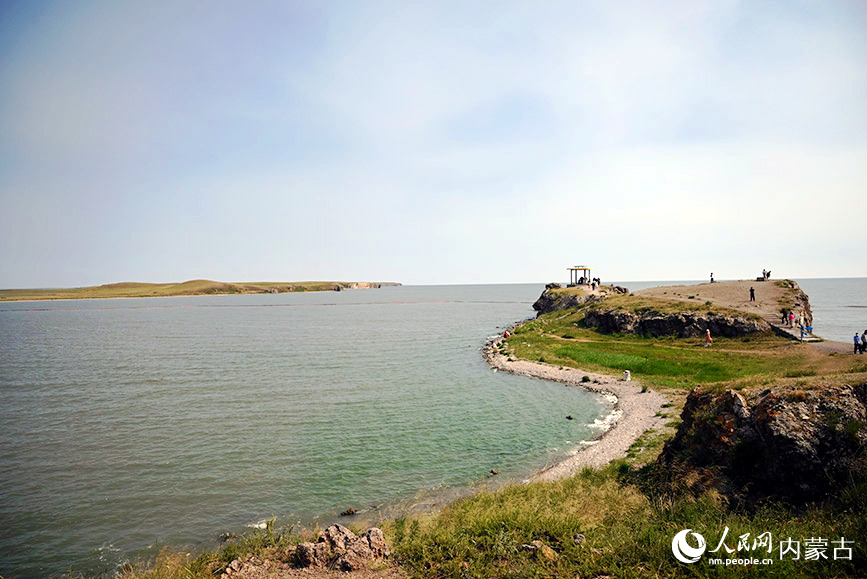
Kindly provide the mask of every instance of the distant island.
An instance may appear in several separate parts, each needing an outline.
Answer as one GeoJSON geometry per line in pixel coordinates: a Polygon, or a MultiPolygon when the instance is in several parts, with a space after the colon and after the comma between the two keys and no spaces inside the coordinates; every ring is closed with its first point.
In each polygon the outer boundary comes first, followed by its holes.
{"type": "Polygon", "coordinates": [[[126,282],[75,288],[25,289],[12,289],[0,290],[0,301],[126,298],[212,295],[280,293],[322,291],[339,291],[351,289],[367,289],[402,285],[395,282],[353,282],[331,281],[275,282],[223,282],[201,279],[175,283],[150,283],[126,282]]]}

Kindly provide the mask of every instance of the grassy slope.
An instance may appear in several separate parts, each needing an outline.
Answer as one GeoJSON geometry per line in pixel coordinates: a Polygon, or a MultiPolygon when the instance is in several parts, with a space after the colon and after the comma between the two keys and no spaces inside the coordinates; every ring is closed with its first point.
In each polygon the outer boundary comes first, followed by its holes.
{"type": "MultiPolygon", "coordinates": [[[[774,503],[749,513],[729,508],[720,497],[710,493],[699,496],[674,495],[648,479],[649,467],[641,468],[655,459],[677,422],[675,418],[664,431],[646,433],[631,448],[626,458],[598,471],[589,470],[562,481],[512,485],[495,492],[484,492],[458,501],[442,511],[425,516],[388,521],[382,525],[404,572],[419,577],[678,577],[682,576],[763,577],[857,576],[867,565],[867,483],[854,484],[836,503],[796,510],[774,503]],[[702,533],[714,549],[724,528],[729,526],[728,545],[735,547],[739,535],[772,532],[775,548],[779,539],[820,537],[837,542],[842,536],[855,541],[853,561],[780,561],[776,550],[773,566],[710,566],[707,555],[694,565],[679,564],[670,553],[672,536],[688,527],[702,533]],[[536,540],[555,550],[555,555],[526,547],[536,540]]],[[[627,366],[642,382],[666,392],[673,399],[665,414],[674,417],[688,392],[693,386],[751,388],[783,383],[803,388],[820,387],[823,380],[849,380],[851,372],[867,372],[864,362],[857,357],[828,355],[769,334],[737,339],[716,339],[713,348],[704,348],[702,339],[650,339],[634,336],[601,334],[581,327],[581,310],[549,313],[516,329],[506,346],[513,356],[619,375],[627,366]]],[[[220,551],[203,555],[177,573],[135,576],[205,576],[203,568],[220,569],[232,556],[220,551]]],[[[717,308],[706,304],[675,303],[624,296],[611,302],[625,308],[648,308],[670,312],[682,308],[717,308]]]]}
{"type": "MultiPolygon", "coordinates": [[[[866,370],[858,359],[817,353],[808,347],[770,333],[737,338],[715,338],[713,348],[704,348],[704,338],[667,338],[651,339],[629,334],[605,334],[581,327],[585,311],[578,309],[546,314],[517,328],[507,343],[507,348],[515,357],[619,375],[627,368],[637,377],[656,387],[685,389],[701,385],[724,385],[737,388],[769,384],[782,378],[866,370]]],[[[603,302],[608,306],[637,310],[646,309],[667,313],[690,310],[707,311],[724,314],[738,313],[721,307],[657,300],[650,298],[633,299],[629,296],[619,296],[603,302]]]]}
{"type": "MultiPolygon", "coordinates": [[[[796,510],[780,505],[768,505],[753,513],[730,509],[717,495],[674,496],[648,482],[646,474],[652,469],[640,467],[654,460],[674,428],[666,428],[664,432],[648,432],[636,442],[625,458],[600,471],[586,471],[568,480],[512,486],[463,499],[441,512],[425,518],[389,523],[386,527],[406,568],[419,577],[445,576],[502,577],[589,577],[609,575],[616,577],[740,576],[857,576],[867,563],[867,520],[867,487],[855,485],[837,503],[796,510]],[[677,562],[671,554],[671,538],[686,527],[703,532],[714,550],[724,527],[730,527],[728,545],[735,547],[738,536],[751,532],[751,538],[770,530],[774,539],[822,537],[837,541],[841,536],[856,540],[854,561],[779,561],[777,551],[774,566],[716,568],[707,564],[707,556],[691,567],[677,562]],[[538,539],[559,553],[553,559],[521,547],[538,539]],[[579,532],[586,539],[579,545],[574,539],[579,532]]],[[[628,368],[644,382],[669,394],[671,415],[681,406],[688,390],[699,384],[713,388],[751,388],[783,383],[803,388],[820,387],[822,382],[852,379],[851,372],[867,372],[864,362],[855,357],[824,354],[770,334],[734,339],[716,339],[713,348],[705,348],[702,339],[649,339],[638,336],[601,334],[581,327],[582,310],[549,313],[516,329],[506,346],[514,357],[617,374],[628,368]]],[[[605,305],[634,310],[647,308],[666,313],[688,310],[733,313],[713,305],[617,296],[605,305]]]]}
{"type": "MultiPolygon", "coordinates": [[[[282,292],[327,291],[333,290],[337,286],[345,287],[348,282],[248,282],[228,283],[202,279],[176,283],[149,283],[127,282],[80,288],[0,290],[0,301],[27,300],[76,299],[188,296],[196,295],[267,293],[271,290],[282,292]]],[[[387,282],[381,285],[392,285],[387,282]]]]}

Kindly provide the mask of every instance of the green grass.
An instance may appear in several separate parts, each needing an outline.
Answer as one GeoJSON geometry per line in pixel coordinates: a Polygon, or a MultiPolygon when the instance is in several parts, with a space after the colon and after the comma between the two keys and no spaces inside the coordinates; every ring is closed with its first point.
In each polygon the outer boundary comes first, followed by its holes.
{"type": "Polygon", "coordinates": [[[634,473],[624,461],[600,471],[587,470],[567,480],[510,486],[493,493],[483,493],[461,500],[431,518],[395,521],[386,526],[402,567],[418,577],[676,577],[685,576],[758,577],[855,576],[867,563],[864,517],[852,514],[865,505],[866,491],[853,486],[843,506],[819,506],[796,512],[778,505],[768,505],[754,512],[731,511],[715,494],[708,493],[698,497],[677,497],[648,494],[639,490],[640,473],[634,473]],[[707,555],[694,565],[679,564],[671,554],[671,538],[682,529],[690,528],[706,537],[709,549],[715,549],[725,526],[729,527],[727,544],[735,548],[738,536],[749,533],[751,538],[769,531],[776,547],[778,539],[821,537],[837,541],[841,536],[855,540],[853,561],[778,561],[778,552],[764,556],[776,559],[771,567],[711,566],[707,555]],[[558,553],[553,559],[524,547],[537,539],[558,553]]]}
{"type": "Polygon", "coordinates": [[[596,369],[619,372],[629,369],[635,377],[647,377],[657,384],[676,387],[690,388],[696,385],[738,379],[748,376],[781,371],[794,362],[794,358],[769,358],[765,356],[733,352],[720,351],[720,341],[717,341],[718,349],[706,348],[697,349],[694,345],[677,346],[663,346],[652,344],[622,343],[609,342],[575,343],[552,348],[558,360],[565,359],[582,368],[596,369]]]}
{"type": "MultiPolygon", "coordinates": [[[[718,337],[711,348],[705,348],[703,339],[666,337],[653,339],[635,335],[604,334],[582,327],[583,310],[575,310],[567,312],[553,312],[520,326],[507,341],[505,349],[516,357],[616,375],[628,369],[636,377],[660,386],[688,388],[703,384],[740,380],[751,377],[765,378],[796,374],[800,376],[815,374],[815,369],[808,368],[808,362],[797,355],[786,351],[791,342],[770,333],[730,339],[718,337]]],[[[618,296],[604,302],[631,309],[661,311],[683,311],[676,304],[645,298],[626,300],[618,296]]],[[[707,309],[706,305],[698,304],[696,308],[707,309]]],[[[688,309],[694,304],[681,303],[688,309]]]]}
{"type": "Polygon", "coordinates": [[[234,559],[253,555],[262,558],[285,558],[285,554],[288,549],[308,538],[296,533],[293,528],[276,529],[273,520],[267,521],[265,529],[258,529],[246,535],[232,540],[218,549],[205,551],[193,558],[187,553],[179,552],[168,548],[164,549],[152,560],[137,561],[129,564],[116,576],[122,579],[206,579],[220,576],[234,559]]]}

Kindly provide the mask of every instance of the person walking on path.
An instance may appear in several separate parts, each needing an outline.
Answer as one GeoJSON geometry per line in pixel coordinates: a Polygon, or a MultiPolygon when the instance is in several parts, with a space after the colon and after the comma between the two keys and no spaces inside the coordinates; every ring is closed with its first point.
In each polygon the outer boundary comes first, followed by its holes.
{"type": "Polygon", "coordinates": [[[856,332],[853,338],[854,348],[853,354],[860,354],[861,352],[861,343],[860,338],[856,330],[856,332]]]}
{"type": "Polygon", "coordinates": [[[789,326],[792,327],[794,326],[794,322],[795,316],[793,311],[790,311],[789,314],[789,326]]]}
{"type": "Polygon", "coordinates": [[[750,301],[756,301],[755,298],[755,291],[753,287],[750,287],[749,291],[750,297],[750,301]]]}
{"type": "Polygon", "coordinates": [[[712,345],[713,341],[709,328],[706,331],[706,340],[705,347],[709,347],[712,345]]]}

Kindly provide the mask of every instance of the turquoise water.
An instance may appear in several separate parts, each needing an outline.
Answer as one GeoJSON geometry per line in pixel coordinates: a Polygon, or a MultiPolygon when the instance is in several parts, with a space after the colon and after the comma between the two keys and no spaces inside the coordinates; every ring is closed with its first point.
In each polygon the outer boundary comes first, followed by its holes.
{"type": "Polygon", "coordinates": [[[575,388],[490,371],[478,350],[488,337],[512,322],[533,316],[531,305],[544,287],[536,285],[401,287],[328,293],[11,303],[0,304],[0,407],[5,412],[0,434],[0,573],[4,578],[58,576],[67,572],[110,573],[127,557],[152,554],[164,544],[194,548],[219,535],[275,515],[279,521],[329,521],[349,506],[374,515],[388,505],[410,503],[420,491],[429,495],[480,483],[494,467],[502,473],[497,479],[522,478],[562,456],[595,433],[590,425],[610,410],[600,397],[575,388]]]}

